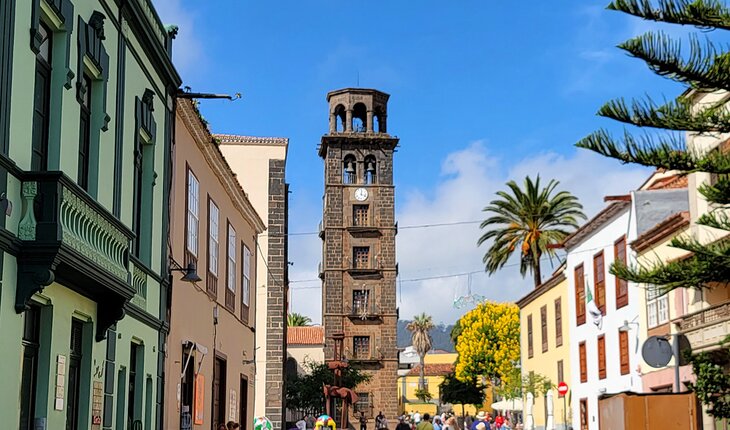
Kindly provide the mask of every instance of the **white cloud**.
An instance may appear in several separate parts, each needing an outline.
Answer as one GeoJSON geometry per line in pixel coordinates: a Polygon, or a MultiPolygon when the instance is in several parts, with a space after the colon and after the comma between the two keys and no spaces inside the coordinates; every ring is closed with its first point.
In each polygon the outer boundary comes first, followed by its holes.
{"type": "MultiPolygon", "coordinates": [[[[410,319],[415,313],[426,312],[437,322],[451,323],[469,309],[454,309],[453,302],[456,296],[465,294],[470,282],[472,292],[496,301],[514,301],[527,293],[532,286],[532,278],[521,279],[518,268],[513,265],[489,276],[482,272],[469,276],[461,276],[414,281],[407,280],[482,270],[482,259],[486,247],[477,247],[476,242],[481,233],[477,223],[427,228],[401,228],[406,226],[479,220],[483,218],[481,210],[511,178],[521,183],[526,175],[540,175],[545,182],[553,178],[560,181],[559,189],[565,189],[578,196],[590,217],[602,208],[604,195],[625,193],[639,186],[648,175],[647,169],[624,166],[615,161],[584,150],[578,150],[567,156],[549,152],[526,158],[507,168],[500,168],[502,161],[489,154],[484,142],[478,141],[448,155],[442,163],[439,182],[433,189],[419,189],[398,195],[398,220],[401,227],[397,239],[397,252],[402,281],[398,286],[401,318],[410,319]]],[[[315,236],[292,236],[290,243],[290,260],[296,262],[291,271],[291,279],[316,279],[316,269],[321,253],[321,241],[315,236]]],[[[293,311],[307,314],[317,322],[321,321],[321,297],[320,282],[292,283],[291,307],[293,311]]],[[[303,203],[292,207],[299,225],[302,219],[311,218],[307,225],[316,225],[320,217],[319,209],[303,203]]],[[[543,270],[543,277],[549,276],[552,269],[548,263],[543,270]]]]}
{"type": "Polygon", "coordinates": [[[186,8],[183,4],[183,0],[153,0],[154,6],[164,25],[178,25],[179,31],[173,43],[173,63],[185,82],[192,76],[201,72],[201,66],[207,63],[204,61],[204,52],[203,45],[195,30],[195,23],[194,14],[189,12],[189,8],[186,8]]]}

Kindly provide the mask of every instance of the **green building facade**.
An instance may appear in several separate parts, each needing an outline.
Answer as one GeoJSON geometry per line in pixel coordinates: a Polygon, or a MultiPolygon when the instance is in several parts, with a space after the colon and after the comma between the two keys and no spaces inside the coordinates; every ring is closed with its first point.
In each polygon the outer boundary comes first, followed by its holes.
{"type": "Polygon", "coordinates": [[[0,415],[3,429],[91,429],[142,430],[162,428],[165,341],[167,326],[169,284],[168,236],[172,138],[175,97],[181,81],[169,58],[175,29],[163,27],[149,0],[3,0],[0,4],[0,270],[0,415]]]}

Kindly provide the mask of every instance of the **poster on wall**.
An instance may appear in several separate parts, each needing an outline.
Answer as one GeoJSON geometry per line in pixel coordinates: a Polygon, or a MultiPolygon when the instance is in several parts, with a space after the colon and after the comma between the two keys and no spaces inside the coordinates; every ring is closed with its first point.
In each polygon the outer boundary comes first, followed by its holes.
{"type": "Polygon", "coordinates": [[[205,380],[203,374],[197,374],[195,378],[194,389],[194,409],[193,414],[194,420],[194,424],[199,425],[203,424],[204,418],[204,398],[205,380]]]}
{"type": "Polygon", "coordinates": [[[237,421],[237,394],[235,390],[231,389],[230,391],[229,400],[229,418],[228,416],[229,421],[237,421]]]}

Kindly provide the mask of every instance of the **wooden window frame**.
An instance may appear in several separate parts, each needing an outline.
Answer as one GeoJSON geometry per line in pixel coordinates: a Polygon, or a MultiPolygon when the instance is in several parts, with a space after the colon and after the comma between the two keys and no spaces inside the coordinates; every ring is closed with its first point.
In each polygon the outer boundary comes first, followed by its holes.
{"type": "Polygon", "coordinates": [[[598,375],[600,380],[605,379],[607,374],[606,369],[606,356],[605,339],[605,335],[598,335],[597,342],[597,348],[598,370],[598,375]]]}
{"type": "Polygon", "coordinates": [[[587,368],[587,356],[586,345],[585,341],[579,343],[579,357],[580,379],[580,383],[585,383],[588,381],[587,368]]]}
{"type": "Polygon", "coordinates": [[[576,325],[579,326],[585,324],[586,320],[585,286],[585,271],[583,263],[575,267],[574,272],[575,295],[576,315],[576,325]]]}
{"type": "Polygon", "coordinates": [[[566,382],[564,380],[564,363],[562,359],[557,361],[557,375],[558,383],[562,382],[566,382]]]}
{"type": "Polygon", "coordinates": [[[365,227],[370,226],[369,205],[367,204],[354,204],[352,212],[352,225],[358,227],[365,227]],[[360,217],[358,216],[360,213],[364,213],[364,217],[360,217]],[[365,210],[361,212],[361,210],[365,210]]]}
{"type": "Polygon", "coordinates": [[[80,104],[79,129],[78,171],[78,177],[77,182],[80,187],[89,192],[90,171],[91,141],[91,134],[93,114],[93,80],[88,74],[84,72],[81,79],[83,80],[86,87],[86,91],[84,95],[84,99],[80,104]]]}
{"type": "Polygon", "coordinates": [[[555,339],[556,347],[559,347],[563,345],[563,338],[562,315],[562,301],[560,297],[559,297],[554,300],[555,323],[555,339]]]}
{"type": "Polygon", "coordinates": [[[40,47],[36,55],[35,70],[33,117],[31,155],[31,169],[35,171],[43,171],[48,170],[48,164],[50,129],[51,91],[51,84],[53,76],[52,61],[53,63],[53,51],[54,47],[53,43],[54,33],[52,29],[41,20],[39,23],[37,34],[46,33],[48,37],[44,39],[42,43],[48,43],[47,51],[48,55],[46,59],[43,55],[43,49],[40,47]],[[39,87],[39,78],[45,80],[45,85],[39,87]],[[37,106],[36,100],[42,99],[42,106],[37,106]],[[35,123],[40,120],[40,124],[35,123]]]}
{"type": "Polygon", "coordinates": [[[214,295],[217,295],[217,281],[219,276],[220,258],[220,254],[219,250],[220,244],[220,209],[212,198],[208,195],[208,199],[207,236],[207,264],[206,287],[208,292],[214,295]],[[215,220],[215,229],[213,223],[213,208],[215,208],[216,215],[215,220]]]}
{"type": "Polygon", "coordinates": [[[248,324],[250,316],[251,298],[251,283],[250,279],[251,263],[251,258],[253,254],[243,241],[241,243],[241,255],[242,259],[241,270],[242,270],[241,277],[241,318],[244,323],[248,324]]]}
{"type": "Polygon", "coordinates": [[[358,359],[369,359],[371,355],[372,349],[372,342],[371,344],[372,337],[368,335],[358,335],[353,337],[353,358],[358,359]],[[365,357],[360,354],[364,352],[358,348],[358,340],[364,340],[367,346],[366,351],[364,351],[365,357]]]}
{"type": "Polygon", "coordinates": [[[606,316],[606,277],[605,254],[603,250],[593,255],[593,266],[594,288],[595,297],[593,298],[597,307],[601,311],[602,315],[606,316]],[[601,262],[599,271],[597,260],[601,262]],[[601,277],[599,279],[599,273],[601,277]]]}
{"type": "Polygon", "coordinates": [[[628,332],[619,330],[619,336],[618,340],[619,344],[620,371],[621,375],[626,375],[630,373],[630,364],[629,345],[628,332]]]}
{"type": "MultiPolygon", "coordinates": [[[[616,298],[616,309],[622,308],[628,305],[629,301],[628,286],[628,281],[622,279],[617,276],[614,276],[615,280],[616,298]]],[[[614,262],[620,261],[626,264],[628,261],[628,252],[626,240],[626,236],[622,235],[614,244],[614,262]],[[620,258],[619,252],[623,249],[623,258],[620,258]]]]}
{"type": "Polygon", "coordinates": [[[186,165],[185,194],[185,231],[184,254],[184,265],[186,266],[191,263],[197,265],[199,249],[200,206],[200,183],[197,177],[191,168],[186,165]],[[191,212],[192,207],[190,199],[191,189],[190,188],[192,178],[197,185],[197,208],[195,214],[191,212]],[[193,227],[191,224],[192,219],[196,219],[197,225],[193,227]]]}
{"type": "Polygon", "coordinates": [[[542,352],[544,353],[548,351],[549,345],[548,338],[548,334],[547,305],[543,305],[540,310],[541,330],[542,352]]]}
{"type": "Polygon", "coordinates": [[[371,247],[369,246],[354,246],[353,249],[353,269],[370,269],[370,261],[371,257],[370,253],[371,247]],[[366,260],[361,263],[358,257],[359,256],[359,252],[365,250],[366,260]]]}
{"type": "Polygon", "coordinates": [[[237,261],[236,257],[237,233],[228,219],[226,222],[227,226],[226,257],[226,277],[225,300],[225,307],[234,312],[235,312],[236,278],[236,271],[237,261]]]}
{"type": "Polygon", "coordinates": [[[41,307],[34,304],[31,304],[28,310],[23,313],[23,332],[21,338],[22,349],[21,372],[19,376],[20,382],[19,426],[17,428],[24,430],[30,430],[35,428],[34,423],[36,408],[36,398],[38,390],[38,374],[40,357],[41,341],[41,307]]]}
{"type": "Polygon", "coordinates": [[[589,430],[589,423],[590,419],[588,407],[588,398],[581,398],[579,401],[579,420],[580,430],[589,430]]]}
{"type": "Polygon", "coordinates": [[[534,355],[533,332],[532,314],[531,314],[527,316],[527,331],[528,353],[528,358],[532,358],[534,355]]]}

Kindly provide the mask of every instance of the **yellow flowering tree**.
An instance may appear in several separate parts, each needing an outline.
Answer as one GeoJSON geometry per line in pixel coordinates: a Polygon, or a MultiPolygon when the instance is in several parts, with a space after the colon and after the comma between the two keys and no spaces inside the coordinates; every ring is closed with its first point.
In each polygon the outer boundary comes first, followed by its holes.
{"type": "Polygon", "coordinates": [[[484,301],[466,314],[457,322],[460,328],[460,332],[456,338],[456,349],[458,356],[455,371],[457,378],[462,381],[472,381],[476,378],[484,377],[490,380],[498,378],[504,383],[508,383],[515,373],[513,369],[515,364],[520,359],[519,334],[519,309],[515,304],[484,301]]]}

